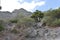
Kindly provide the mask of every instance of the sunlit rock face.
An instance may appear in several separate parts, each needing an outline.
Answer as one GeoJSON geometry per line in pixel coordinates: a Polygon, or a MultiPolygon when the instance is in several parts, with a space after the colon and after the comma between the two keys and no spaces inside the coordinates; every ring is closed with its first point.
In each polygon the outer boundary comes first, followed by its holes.
{"type": "MultiPolygon", "coordinates": [[[[37,25],[35,29],[34,27],[27,29],[28,36],[27,34],[25,37],[26,39],[24,40],[60,40],[60,27],[58,28],[53,28],[53,29],[46,27],[41,27],[41,26],[37,28],[37,25]]],[[[39,26],[39,25],[38,24],[38,26],[39,26]]]]}
{"type": "MultiPolygon", "coordinates": [[[[26,37],[26,40],[60,40],[60,31],[59,32],[60,28],[50,29],[50,28],[38,28],[38,29],[34,29],[33,31],[35,30],[37,32],[34,33],[34,32],[31,32],[28,37],[26,37]],[[35,34],[34,36],[31,35],[35,34]],[[32,33],[33,33],[33,34],[32,33]],[[36,34],[35,33],[36,33],[36,34]]],[[[32,30],[31,30],[32,31],[32,30]]]]}

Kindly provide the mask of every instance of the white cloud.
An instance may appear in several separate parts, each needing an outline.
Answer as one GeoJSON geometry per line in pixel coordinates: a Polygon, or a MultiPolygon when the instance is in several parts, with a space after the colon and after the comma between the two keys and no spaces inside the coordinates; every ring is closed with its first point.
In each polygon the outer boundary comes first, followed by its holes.
{"type": "Polygon", "coordinates": [[[25,0],[18,0],[19,2],[23,2],[25,0]]]}
{"type": "MultiPolygon", "coordinates": [[[[23,8],[29,11],[31,11],[37,6],[41,6],[45,4],[45,1],[36,2],[33,0],[33,1],[29,3],[27,2],[23,2],[22,4],[17,1],[19,0],[1,0],[2,10],[5,11],[13,11],[14,9],[18,9],[23,8]]],[[[20,0],[21,3],[23,0],[20,0]]]]}
{"type": "Polygon", "coordinates": [[[54,8],[56,9],[60,8],[58,7],[54,8]]]}

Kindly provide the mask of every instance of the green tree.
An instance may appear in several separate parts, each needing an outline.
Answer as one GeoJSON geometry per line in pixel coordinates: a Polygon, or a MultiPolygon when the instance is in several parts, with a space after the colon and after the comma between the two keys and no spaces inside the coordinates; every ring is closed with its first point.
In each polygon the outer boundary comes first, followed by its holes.
{"type": "Polygon", "coordinates": [[[42,19],[44,15],[41,11],[37,10],[32,14],[31,18],[34,18],[36,22],[37,22],[41,21],[41,17],[42,19]]]}

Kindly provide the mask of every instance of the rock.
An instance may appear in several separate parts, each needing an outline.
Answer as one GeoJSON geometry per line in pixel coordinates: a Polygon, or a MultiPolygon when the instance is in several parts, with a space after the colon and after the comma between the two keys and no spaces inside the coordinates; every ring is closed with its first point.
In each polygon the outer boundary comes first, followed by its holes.
{"type": "Polygon", "coordinates": [[[22,8],[20,9],[16,9],[12,12],[6,11],[0,11],[0,20],[3,19],[12,19],[18,17],[19,14],[23,14],[25,16],[31,16],[32,13],[22,8]]]}
{"type": "Polygon", "coordinates": [[[37,31],[32,27],[33,28],[28,28],[26,32],[27,32],[27,36],[30,37],[35,37],[37,35],[37,31]]]}

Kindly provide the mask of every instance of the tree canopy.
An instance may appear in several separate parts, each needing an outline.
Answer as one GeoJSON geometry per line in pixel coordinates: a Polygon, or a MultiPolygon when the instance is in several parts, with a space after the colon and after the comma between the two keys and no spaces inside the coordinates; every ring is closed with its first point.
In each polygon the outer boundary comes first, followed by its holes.
{"type": "Polygon", "coordinates": [[[38,22],[42,19],[40,18],[43,18],[43,13],[41,11],[37,10],[34,12],[33,13],[31,17],[32,18],[34,18],[36,22],[38,22]]]}

